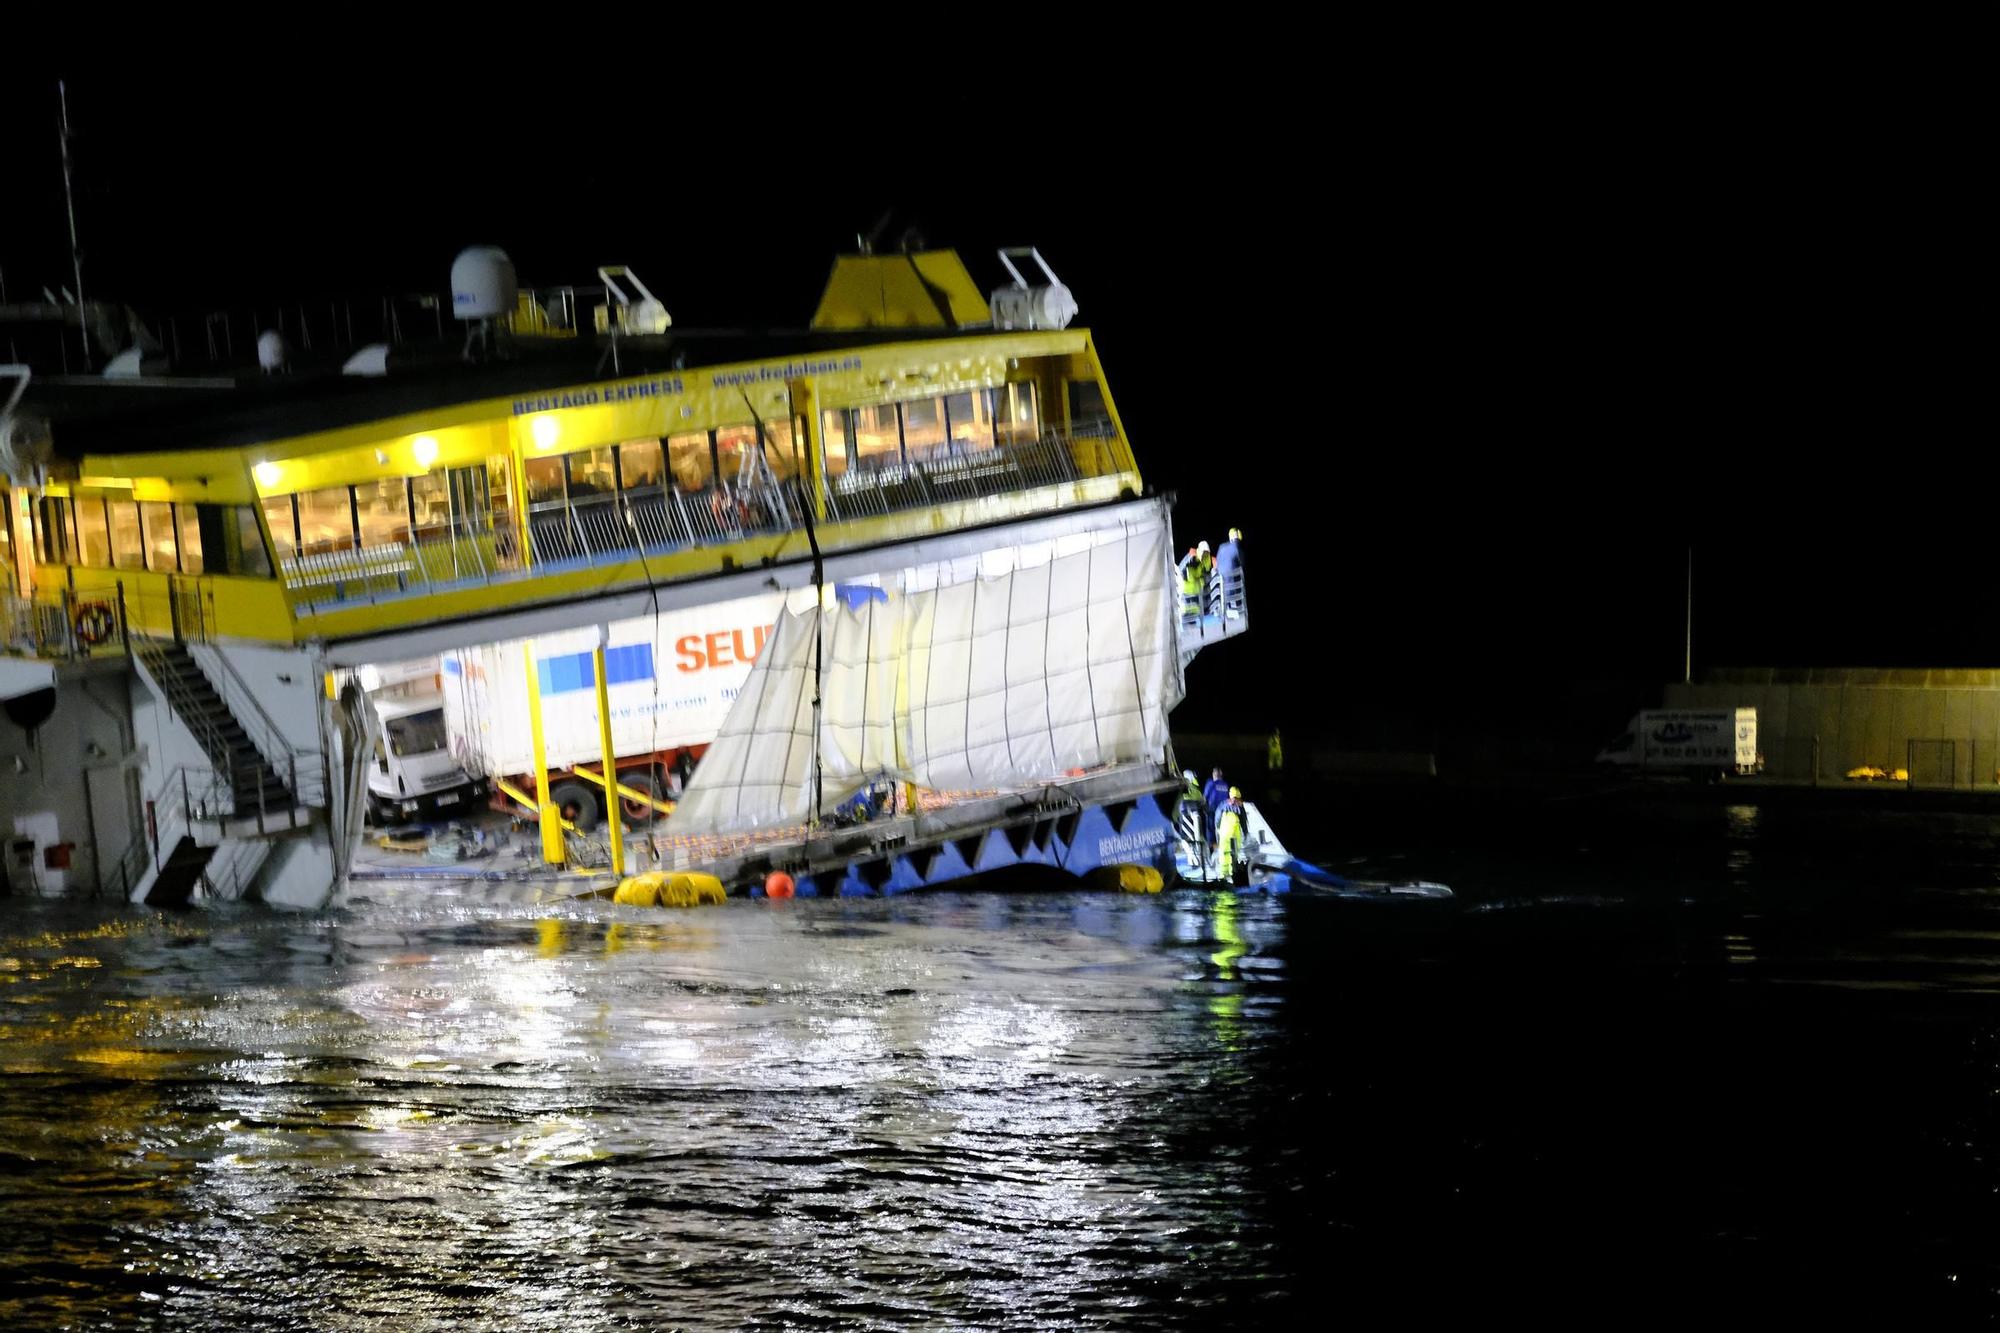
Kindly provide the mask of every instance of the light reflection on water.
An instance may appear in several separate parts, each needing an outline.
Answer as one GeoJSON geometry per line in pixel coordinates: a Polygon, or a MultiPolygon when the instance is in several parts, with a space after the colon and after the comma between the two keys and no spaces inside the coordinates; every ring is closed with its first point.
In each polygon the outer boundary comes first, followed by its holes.
{"type": "MultiPolygon", "coordinates": [[[[1148,1146],[1211,1125],[1218,1109],[1188,1097],[1241,1040],[1240,996],[1210,993],[1242,982],[1210,961],[1218,940],[1237,957],[1283,930],[1278,908],[1236,903],[1220,936],[1207,899],[966,894],[887,902],[749,903],[665,918],[601,904],[529,911],[368,909],[308,922],[251,912],[93,919],[78,907],[22,902],[8,921],[0,1060],[8,1092],[0,1129],[8,1236],[48,1235],[48,1246],[11,1244],[0,1317],[8,1326],[156,1311],[176,1323],[353,1327],[424,1321],[575,1329],[651,1322],[724,1328],[790,1314],[901,1324],[1136,1320],[1193,1300],[1163,1286],[1199,1233],[1255,1234],[1259,1184],[1214,1163],[1195,1171],[1148,1146]]],[[[1227,1262],[1258,1267],[1254,1242],[1227,1262]]]]}
{"type": "Polygon", "coordinates": [[[308,919],[241,910],[174,916],[19,900],[0,906],[0,1327],[163,1325],[204,1328],[1270,1327],[1393,1306],[1398,1321],[1515,1306],[1608,1318],[1677,1307],[1704,1316],[1747,1285],[1795,1314],[1881,1307],[1930,1326],[2000,1312],[2000,818],[1720,804],[1431,807],[1404,797],[1351,826],[1326,859],[1452,882],[1464,902],[1443,916],[1297,899],[973,892],[878,900],[730,904],[697,912],[383,900],[308,919]]]}

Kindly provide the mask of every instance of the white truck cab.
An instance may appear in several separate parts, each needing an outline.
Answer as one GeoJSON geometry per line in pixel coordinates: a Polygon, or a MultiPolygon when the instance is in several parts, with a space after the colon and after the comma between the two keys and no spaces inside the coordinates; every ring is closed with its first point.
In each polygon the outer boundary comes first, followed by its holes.
{"type": "Polygon", "coordinates": [[[486,782],[469,775],[449,747],[442,695],[431,693],[392,697],[371,697],[371,724],[373,751],[368,778],[368,803],[370,818],[382,825],[419,821],[485,797],[486,782]]]}

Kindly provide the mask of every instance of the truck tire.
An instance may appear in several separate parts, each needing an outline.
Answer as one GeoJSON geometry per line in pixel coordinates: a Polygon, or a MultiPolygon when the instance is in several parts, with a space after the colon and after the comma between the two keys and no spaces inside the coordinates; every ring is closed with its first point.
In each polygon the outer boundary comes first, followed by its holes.
{"type": "Polygon", "coordinates": [[[550,790],[550,799],[564,817],[574,824],[578,831],[586,832],[596,829],[602,818],[602,809],[596,792],[590,787],[578,781],[565,781],[554,784],[550,790]]]}
{"type": "MultiPolygon", "coordinates": [[[[665,785],[651,768],[622,771],[618,776],[620,783],[637,791],[648,792],[657,800],[666,800],[665,785]]],[[[621,816],[628,825],[642,824],[664,817],[659,811],[649,805],[621,796],[621,816]]]]}

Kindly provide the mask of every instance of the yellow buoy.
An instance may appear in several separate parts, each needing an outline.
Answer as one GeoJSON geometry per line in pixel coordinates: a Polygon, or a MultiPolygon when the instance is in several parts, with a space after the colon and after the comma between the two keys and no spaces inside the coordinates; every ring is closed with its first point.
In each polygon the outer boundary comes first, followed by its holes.
{"type": "Polygon", "coordinates": [[[689,906],[725,902],[726,892],[720,880],[713,875],[700,873],[685,873],[672,876],[663,892],[663,902],[670,893],[674,897],[670,905],[689,906]]]}
{"type": "Polygon", "coordinates": [[[614,894],[613,901],[620,904],[638,906],[656,906],[661,904],[663,885],[667,877],[663,872],[655,871],[625,878],[619,884],[614,894]]]}
{"type": "Polygon", "coordinates": [[[1123,864],[1100,867],[1091,877],[1104,887],[1127,893],[1156,894],[1162,891],[1164,879],[1158,870],[1148,866],[1123,864]]]}

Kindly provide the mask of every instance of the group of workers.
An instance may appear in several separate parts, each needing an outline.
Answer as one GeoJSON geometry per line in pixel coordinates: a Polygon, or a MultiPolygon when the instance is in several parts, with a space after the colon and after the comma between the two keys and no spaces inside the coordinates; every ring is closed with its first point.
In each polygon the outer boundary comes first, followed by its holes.
{"type": "Polygon", "coordinates": [[[1181,592],[1183,600],[1183,615],[1190,620],[1200,619],[1205,613],[1209,587],[1213,584],[1219,585],[1219,600],[1222,612],[1225,616],[1241,616],[1244,604],[1242,573],[1241,529],[1231,528],[1227,539],[1212,553],[1208,542],[1203,540],[1190,550],[1182,566],[1181,592]]]}
{"type": "Polygon", "coordinates": [[[1229,785],[1221,768],[1216,766],[1208,783],[1201,786],[1192,768],[1183,772],[1185,787],[1181,802],[1191,821],[1198,824],[1204,842],[1217,847],[1217,870],[1222,883],[1238,885],[1247,884],[1249,865],[1245,852],[1247,813],[1240,788],[1229,785]]]}

